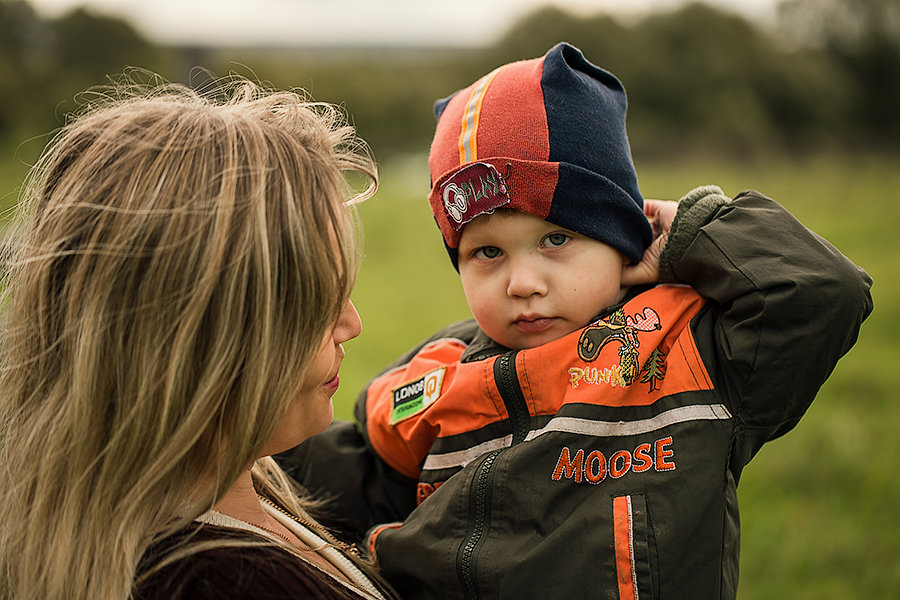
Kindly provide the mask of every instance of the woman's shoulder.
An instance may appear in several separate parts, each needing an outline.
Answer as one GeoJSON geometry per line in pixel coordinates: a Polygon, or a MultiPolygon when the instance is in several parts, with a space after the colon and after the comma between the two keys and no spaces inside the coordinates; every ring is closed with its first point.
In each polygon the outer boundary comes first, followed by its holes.
{"type": "Polygon", "coordinates": [[[334,585],[328,577],[305,561],[251,533],[204,525],[182,531],[151,546],[145,554],[139,566],[133,596],[135,600],[152,600],[254,598],[264,600],[280,600],[310,598],[352,599],[360,597],[339,585],[334,585]]]}

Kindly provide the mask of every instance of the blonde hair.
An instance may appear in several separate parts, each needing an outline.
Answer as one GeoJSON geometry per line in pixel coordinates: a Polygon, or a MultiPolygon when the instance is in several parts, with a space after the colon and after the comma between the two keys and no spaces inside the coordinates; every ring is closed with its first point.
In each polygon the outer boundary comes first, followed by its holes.
{"type": "MultiPolygon", "coordinates": [[[[128,598],[139,559],[152,541],[173,533],[214,504],[258,454],[287,405],[300,388],[312,356],[349,297],[356,273],[357,250],[345,170],[364,173],[370,184],[357,198],[372,195],[377,184],[374,160],[335,107],[311,102],[301,93],[272,91],[236,77],[203,93],[172,85],[119,85],[61,130],[30,174],[21,199],[24,221],[6,265],[0,379],[0,598],[128,598]],[[194,496],[200,476],[215,483],[201,498],[194,496]]],[[[271,459],[255,471],[277,481],[269,492],[286,492],[271,459]]]]}

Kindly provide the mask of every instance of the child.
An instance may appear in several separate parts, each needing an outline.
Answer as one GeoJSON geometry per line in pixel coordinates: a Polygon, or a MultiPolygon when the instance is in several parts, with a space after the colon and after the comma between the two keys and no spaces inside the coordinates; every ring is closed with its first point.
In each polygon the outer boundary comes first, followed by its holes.
{"type": "Polygon", "coordinates": [[[373,380],[356,406],[362,434],[337,425],[290,457],[293,474],[323,483],[325,466],[343,480],[327,489],[358,515],[355,527],[375,525],[367,538],[385,576],[408,598],[732,598],[736,595],[739,539],[736,486],[743,467],[764,443],[794,427],[839,359],[851,346],[872,306],[867,275],[773,201],[753,191],[730,199],[716,186],[699,187],[677,203],[642,201],[625,132],[625,93],[616,77],[588,62],[575,47],[559,43],[542,58],[505,65],[437,105],[438,124],[430,155],[432,209],[475,319],[442,330],[373,380]],[[413,484],[418,508],[410,511],[413,484]]]}

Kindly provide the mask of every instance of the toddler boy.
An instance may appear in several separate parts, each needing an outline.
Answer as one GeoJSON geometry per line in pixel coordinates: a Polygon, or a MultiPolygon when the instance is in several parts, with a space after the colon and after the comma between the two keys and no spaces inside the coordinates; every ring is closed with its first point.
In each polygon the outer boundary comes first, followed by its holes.
{"type": "Polygon", "coordinates": [[[372,381],[356,406],[360,432],[340,423],[284,459],[307,488],[336,494],[336,513],[351,515],[357,531],[373,526],[366,538],[386,578],[407,598],[732,598],[736,595],[739,536],[736,487],[742,469],[764,443],[794,427],[839,359],[850,348],[872,307],[869,276],[771,200],[753,191],[730,199],[714,186],[697,188],[676,204],[642,200],[625,131],[625,91],[614,76],[588,62],[576,48],[560,43],[541,58],[504,65],[436,106],[438,122],[429,160],[433,184],[429,200],[452,262],[457,267],[474,320],[449,326],[396,362],[372,381]]]}

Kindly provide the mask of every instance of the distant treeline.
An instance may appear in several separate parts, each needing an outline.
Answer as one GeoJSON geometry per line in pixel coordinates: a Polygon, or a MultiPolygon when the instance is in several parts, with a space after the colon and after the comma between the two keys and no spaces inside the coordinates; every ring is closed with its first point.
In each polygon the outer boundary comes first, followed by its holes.
{"type": "Polygon", "coordinates": [[[24,0],[0,0],[0,139],[20,139],[56,128],[76,105],[75,93],[133,65],[152,70],[171,80],[200,85],[210,74],[224,75],[232,71],[262,79],[278,87],[304,87],[318,100],[343,103],[379,158],[427,149],[433,128],[432,104],[501,63],[539,56],[557,41],[566,40],[581,48],[589,59],[613,71],[625,83],[629,100],[629,128],[634,152],[644,157],[714,153],[749,156],[776,151],[794,153],[818,150],[900,150],[900,0],[782,0],[776,25],[765,28],[740,16],[698,3],[626,23],[605,15],[583,16],[552,8],[542,9],[513,24],[495,45],[478,49],[329,48],[250,49],[158,47],[143,38],[127,23],[78,9],[54,20],[41,20],[24,0]]]}

